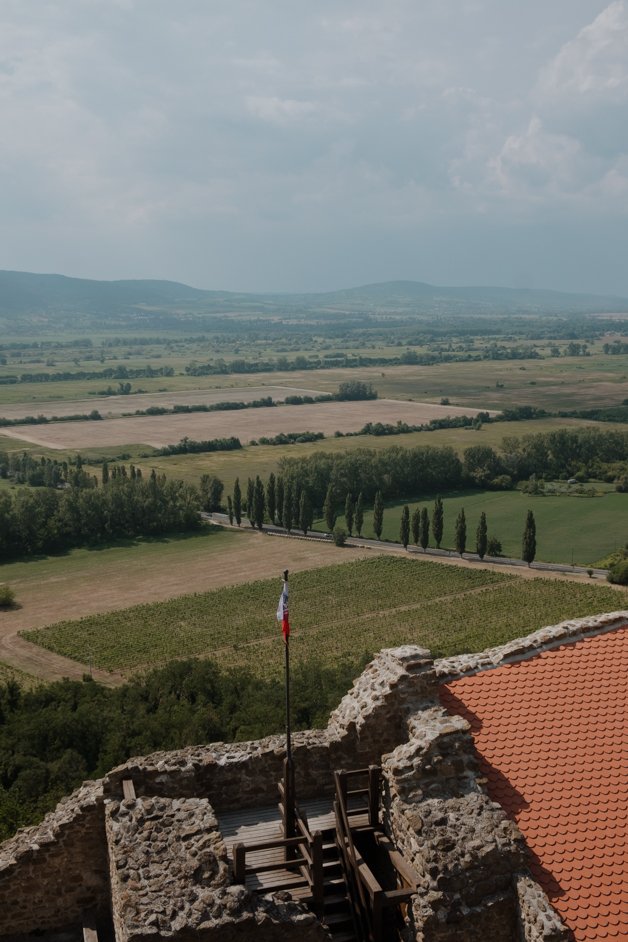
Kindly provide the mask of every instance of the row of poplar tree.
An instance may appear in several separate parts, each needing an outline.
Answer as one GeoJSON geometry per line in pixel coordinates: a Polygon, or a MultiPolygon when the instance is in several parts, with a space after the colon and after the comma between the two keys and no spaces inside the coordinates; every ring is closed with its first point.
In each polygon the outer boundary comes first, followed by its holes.
{"type": "MultiPolygon", "coordinates": [[[[266,519],[290,532],[295,528],[306,534],[313,527],[314,507],[307,491],[296,482],[271,473],[265,485],[259,475],[248,479],[244,496],[238,477],[234,482],[233,494],[227,497],[227,510],[230,522],[240,526],[245,512],[251,526],[261,530],[266,519]]],[[[430,542],[430,532],[438,549],[441,544],[444,526],[444,510],[442,498],[438,496],[435,501],[431,519],[427,507],[416,508],[411,515],[409,505],[402,507],[400,527],[400,541],[407,550],[410,541],[426,550],[430,542]]],[[[344,534],[361,536],[364,522],[364,495],[347,493],[344,503],[344,516],[346,531],[336,528],[339,500],[331,483],[325,495],[322,512],[326,527],[342,543],[344,534]]],[[[501,544],[498,539],[489,537],[486,514],[482,511],[477,529],[475,550],[481,560],[486,555],[496,556],[501,554],[501,544]]],[[[536,556],[536,526],[533,512],[528,510],[522,542],[522,559],[530,564],[536,556]]],[[[467,548],[467,526],[465,512],[463,507],[457,517],[455,527],[455,549],[462,556],[467,548]]],[[[383,532],[384,503],[382,493],[378,489],[373,504],[373,529],[376,539],[380,540],[383,532]]]]}
{"type": "MultiPolygon", "coordinates": [[[[403,505],[400,526],[400,541],[406,550],[412,535],[412,541],[426,550],[430,540],[430,520],[427,508],[416,508],[411,516],[409,505],[403,505]]],[[[486,556],[500,556],[502,551],[501,542],[494,537],[489,537],[486,514],[483,510],[480,515],[476,533],[475,551],[481,560],[486,556]]],[[[536,524],[533,512],[528,509],[522,540],[522,559],[530,565],[534,561],[536,554],[536,524]]],[[[455,550],[462,556],[467,548],[467,525],[465,511],[462,507],[456,519],[454,534],[455,550]]],[[[432,534],[438,548],[442,539],[444,517],[441,497],[436,497],[431,523],[432,534]]],[[[378,526],[381,534],[383,504],[379,494],[381,508],[378,526]]]]}

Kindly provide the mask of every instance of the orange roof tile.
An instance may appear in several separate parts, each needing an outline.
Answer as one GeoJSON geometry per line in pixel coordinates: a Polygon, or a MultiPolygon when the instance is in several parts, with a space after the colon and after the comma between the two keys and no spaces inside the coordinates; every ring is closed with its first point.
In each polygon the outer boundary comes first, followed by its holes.
{"type": "Polygon", "coordinates": [[[628,797],[627,710],[628,624],[613,631],[573,642],[524,660],[453,681],[441,689],[441,700],[450,712],[461,714],[470,722],[489,793],[519,825],[529,847],[531,871],[578,942],[603,939],[628,941],[628,797]]]}

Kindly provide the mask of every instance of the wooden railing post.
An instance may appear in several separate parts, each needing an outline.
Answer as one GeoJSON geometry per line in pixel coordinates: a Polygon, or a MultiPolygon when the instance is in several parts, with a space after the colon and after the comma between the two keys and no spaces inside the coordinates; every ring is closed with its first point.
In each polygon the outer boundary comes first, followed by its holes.
{"type": "Polygon", "coordinates": [[[245,861],[246,857],[246,848],[244,844],[240,842],[234,844],[232,849],[233,859],[233,869],[234,881],[235,883],[244,885],[246,877],[246,865],[245,861]]]}
{"type": "MultiPolygon", "coordinates": [[[[294,770],[292,762],[288,759],[284,760],[283,806],[284,839],[295,837],[297,832],[296,823],[296,800],[295,791],[294,770]]],[[[292,848],[286,846],[285,857],[286,861],[295,855],[292,848]]]]}
{"type": "Polygon", "coordinates": [[[375,892],[372,899],[372,928],[373,942],[382,942],[383,938],[383,913],[384,891],[380,889],[375,892]]]}
{"type": "Polygon", "coordinates": [[[371,764],[368,771],[368,807],[369,825],[374,828],[378,828],[379,822],[380,788],[380,768],[371,764]]]}
{"type": "Polygon", "coordinates": [[[324,880],[323,857],[323,838],[321,830],[317,830],[312,836],[311,846],[312,864],[312,891],[314,906],[322,909],[324,896],[324,880]]]}

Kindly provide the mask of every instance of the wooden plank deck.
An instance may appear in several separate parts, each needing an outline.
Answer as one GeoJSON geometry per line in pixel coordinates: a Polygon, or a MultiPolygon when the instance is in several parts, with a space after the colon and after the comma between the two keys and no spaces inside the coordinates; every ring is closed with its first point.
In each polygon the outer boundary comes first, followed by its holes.
{"type": "MultiPolygon", "coordinates": [[[[233,844],[242,842],[245,846],[272,841],[283,837],[282,822],[277,804],[269,806],[224,813],[218,816],[218,824],[226,846],[229,862],[233,863],[233,844]]],[[[246,883],[247,888],[259,892],[268,892],[279,886],[289,890],[293,896],[307,899],[310,895],[309,888],[298,868],[286,869],[284,848],[271,848],[261,851],[247,852],[246,859],[247,870],[246,883]],[[260,873],[250,872],[257,867],[276,863],[276,869],[260,873]]],[[[301,802],[300,806],[306,814],[310,831],[323,830],[335,826],[331,798],[301,802]]]]}
{"type": "MultiPolygon", "coordinates": [[[[277,840],[283,837],[282,824],[278,806],[275,805],[218,814],[218,823],[227,851],[229,861],[233,864],[233,844],[242,843],[246,846],[277,840]]],[[[298,868],[287,869],[285,865],[285,850],[280,847],[246,853],[246,885],[249,890],[260,892],[269,892],[280,887],[289,890],[293,896],[307,900],[310,896],[309,887],[298,868]],[[275,869],[261,873],[252,872],[256,867],[277,864],[275,869]]],[[[335,830],[335,820],[331,798],[301,800],[298,805],[306,815],[310,832],[335,830]]],[[[367,823],[367,814],[353,820],[358,825],[367,823]]]]}

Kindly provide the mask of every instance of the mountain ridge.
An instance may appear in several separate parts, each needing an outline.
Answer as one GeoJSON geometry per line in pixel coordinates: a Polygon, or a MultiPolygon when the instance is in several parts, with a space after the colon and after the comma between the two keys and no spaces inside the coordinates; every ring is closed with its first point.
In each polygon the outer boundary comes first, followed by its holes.
{"type": "Polygon", "coordinates": [[[50,329],[60,326],[87,328],[98,318],[100,326],[121,327],[127,321],[153,327],[172,326],[171,319],[235,316],[289,316],[322,313],[329,314],[383,313],[383,308],[403,316],[452,313],[458,314],[535,313],[628,313],[628,298],[540,289],[523,289],[493,286],[440,286],[421,281],[403,280],[380,282],[328,292],[287,293],[222,291],[195,288],[180,282],[161,279],[93,280],[63,275],[0,270],[0,324],[4,329],[34,327],[50,329]],[[102,317],[109,318],[103,326],[102,317]]]}

